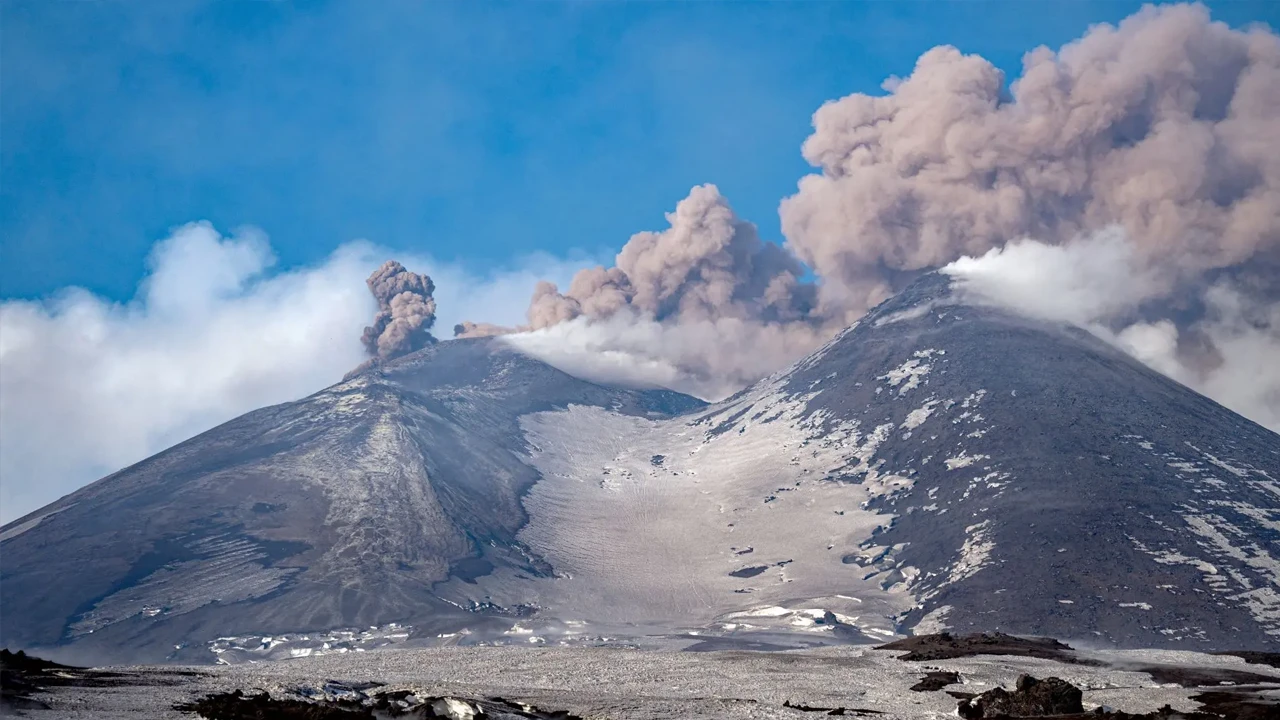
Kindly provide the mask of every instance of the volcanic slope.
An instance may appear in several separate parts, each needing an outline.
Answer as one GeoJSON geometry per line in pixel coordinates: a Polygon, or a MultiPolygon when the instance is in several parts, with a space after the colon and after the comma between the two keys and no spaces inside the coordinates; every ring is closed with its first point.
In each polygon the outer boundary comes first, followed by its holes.
{"type": "Polygon", "coordinates": [[[552,568],[514,539],[527,518],[520,499],[538,477],[527,463],[518,417],[569,405],[600,408],[606,413],[655,418],[702,405],[701,401],[671,392],[610,389],[579,380],[490,339],[443,342],[362,374],[302,400],[253,411],[95,483],[0,529],[2,644],[11,647],[75,646],[83,659],[212,659],[204,643],[229,633],[268,634],[443,619],[520,612],[520,608],[458,607],[440,599],[432,586],[452,577],[464,583],[500,567],[525,578],[551,574],[552,568]]]}
{"type": "Polygon", "coordinates": [[[1144,366],[1087,332],[953,301],[948,277],[927,275],[811,356],[722,403],[670,420],[624,417],[580,405],[524,417],[521,421],[532,449],[529,461],[543,476],[524,499],[530,520],[516,537],[557,569],[558,577],[516,579],[509,568],[448,589],[460,603],[471,593],[504,604],[528,601],[563,617],[630,627],[695,628],[711,647],[714,636],[782,629],[852,639],[948,628],[1045,635],[1105,645],[1208,649],[1277,649],[1280,641],[1280,437],[1144,366]]]}
{"type": "Polygon", "coordinates": [[[927,275],[801,362],[712,407],[673,393],[609,389],[569,377],[495,339],[442,343],[305,399],[248,414],[0,529],[4,643],[129,649],[185,658],[274,657],[272,648],[312,652],[306,632],[405,622],[418,642],[577,642],[689,634],[703,650],[748,641],[759,645],[866,641],[945,627],[1023,633],[1131,647],[1276,650],[1280,638],[1280,437],[1145,367],[1085,331],[956,302],[946,276],[927,275]]]}

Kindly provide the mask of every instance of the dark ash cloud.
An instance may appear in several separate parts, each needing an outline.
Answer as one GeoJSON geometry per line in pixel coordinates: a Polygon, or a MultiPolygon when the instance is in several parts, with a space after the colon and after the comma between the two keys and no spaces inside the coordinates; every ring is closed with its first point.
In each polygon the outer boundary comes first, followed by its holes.
{"type": "Polygon", "coordinates": [[[377,301],[379,309],[372,326],[365,327],[361,340],[370,355],[383,360],[404,355],[436,342],[430,331],[435,321],[436,303],[433,297],[434,284],[428,276],[407,271],[399,262],[388,260],[368,277],[366,284],[377,301]]]}

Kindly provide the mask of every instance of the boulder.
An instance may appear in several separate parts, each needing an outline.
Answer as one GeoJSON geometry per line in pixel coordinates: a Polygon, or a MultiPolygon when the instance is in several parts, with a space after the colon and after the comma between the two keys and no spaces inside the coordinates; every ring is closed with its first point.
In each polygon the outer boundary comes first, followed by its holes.
{"type": "Polygon", "coordinates": [[[1004,716],[1019,717],[1034,717],[1083,713],[1082,690],[1054,676],[1040,680],[1025,674],[1018,677],[1013,692],[1008,691],[1003,688],[995,688],[970,699],[961,701],[957,709],[958,714],[966,720],[1004,716]]]}

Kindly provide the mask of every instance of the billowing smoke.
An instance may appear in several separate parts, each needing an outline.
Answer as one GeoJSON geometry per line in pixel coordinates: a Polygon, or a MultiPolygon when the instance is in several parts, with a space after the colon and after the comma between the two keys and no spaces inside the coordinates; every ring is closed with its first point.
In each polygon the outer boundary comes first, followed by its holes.
{"type": "Polygon", "coordinates": [[[428,276],[407,271],[399,262],[388,260],[368,277],[366,284],[378,303],[378,310],[373,325],[364,328],[362,342],[369,354],[381,359],[389,359],[410,353],[437,341],[429,331],[435,321],[436,303],[433,297],[434,284],[428,276]]]}
{"type": "Polygon", "coordinates": [[[945,46],[922,55],[909,77],[886,84],[888,96],[851,95],[823,106],[814,116],[814,132],[803,145],[804,157],[823,171],[802,179],[798,193],[782,202],[781,215],[789,246],[822,277],[823,304],[859,312],[884,298],[915,273],[1028,236],[1053,245],[1116,223],[1128,233],[1139,266],[1157,268],[1168,286],[1275,252],[1280,242],[1280,104],[1280,37],[1263,28],[1242,32],[1211,21],[1204,6],[1146,7],[1117,26],[1099,25],[1056,53],[1043,47],[1026,54],[1023,72],[1006,93],[1003,74],[988,61],[945,46]]]}
{"type": "Polygon", "coordinates": [[[1023,71],[1011,84],[991,62],[947,46],[926,51],[907,78],[886,81],[883,95],[852,94],[817,110],[802,155],[821,171],[801,179],[797,193],[781,202],[780,214],[788,252],[763,242],[711,185],[695,188],[670,217],[670,230],[633,236],[612,266],[580,271],[566,291],[545,283],[536,288],[525,328],[543,337],[512,339],[552,356],[590,348],[597,372],[695,388],[706,398],[747,382],[799,356],[922,273],[967,256],[984,260],[976,272],[1038,267],[1025,281],[1053,306],[1075,308],[1069,320],[1113,328],[1125,346],[1154,365],[1257,418],[1259,402],[1275,408],[1275,397],[1240,398],[1228,373],[1256,373],[1275,336],[1276,299],[1280,297],[1280,78],[1280,36],[1263,27],[1240,31],[1212,21],[1201,5],[1146,7],[1117,26],[1101,24],[1057,51],[1041,47],[1025,55],[1023,71]],[[1020,262],[1024,254],[1070,263],[1071,283],[1055,282],[1053,266],[1020,262]]]}
{"type": "Polygon", "coordinates": [[[578,273],[564,295],[552,284],[538,286],[529,311],[530,324],[535,330],[581,316],[604,319],[627,307],[659,320],[699,321],[723,318],[757,319],[763,322],[786,322],[806,317],[814,301],[813,287],[799,281],[805,269],[782,248],[762,242],[754,225],[740,220],[714,185],[697,186],[666,216],[671,228],[661,232],[642,232],[632,236],[617,256],[615,267],[586,269],[578,273]]]}
{"type": "Polygon", "coordinates": [[[507,341],[521,350],[567,372],[590,380],[643,387],[665,387],[708,399],[723,399],[752,381],[789,364],[816,347],[830,332],[805,322],[767,323],[728,317],[665,323],[628,307],[607,318],[595,319],[584,316],[532,332],[509,335],[507,341]]]}
{"type": "Polygon", "coordinates": [[[667,216],[668,230],[634,234],[616,257],[615,266],[589,268],[578,272],[565,292],[547,281],[537,284],[528,312],[528,325],[509,329],[467,322],[454,328],[460,337],[500,334],[504,331],[534,331],[532,337],[512,339],[527,350],[583,374],[604,379],[675,387],[707,397],[720,397],[810,351],[829,333],[813,310],[817,290],[802,279],[806,268],[781,247],[762,241],[754,225],[739,219],[715,185],[696,186],[667,216]],[[571,355],[589,353],[595,357],[570,359],[571,355]]]}

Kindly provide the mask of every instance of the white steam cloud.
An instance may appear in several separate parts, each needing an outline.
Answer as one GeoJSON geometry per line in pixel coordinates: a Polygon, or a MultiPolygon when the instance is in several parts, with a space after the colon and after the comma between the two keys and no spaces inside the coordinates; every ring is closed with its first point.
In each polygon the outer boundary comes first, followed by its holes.
{"type": "Polygon", "coordinates": [[[1131,315],[1142,302],[1159,293],[1159,282],[1137,262],[1132,245],[1121,228],[1113,227],[1065,245],[1050,245],[1032,240],[1021,240],[990,250],[980,257],[965,256],[943,267],[940,271],[955,278],[953,285],[961,296],[969,295],[975,300],[993,302],[1041,319],[1085,326],[1131,315]]]}
{"type": "Polygon", "coordinates": [[[1198,319],[1180,328],[1172,317],[1145,317],[1160,309],[1168,310],[1167,303],[1147,304],[1149,299],[1163,295],[1163,287],[1137,255],[1132,243],[1118,227],[1056,246],[1025,239],[990,251],[979,257],[963,257],[940,270],[953,277],[953,290],[965,301],[999,305],[1036,318],[1079,325],[1128,352],[1142,362],[1275,431],[1280,433],[1280,303],[1256,297],[1223,278],[1200,290],[1196,298],[1203,307],[1198,319]]]}
{"type": "Polygon", "coordinates": [[[736,318],[714,318],[668,324],[631,309],[624,309],[604,319],[581,317],[537,330],[507,335],[505,340],[518,349],[568,373],[591,381],[643,388],[668,388],[713,401],[721,399],[741,389],[751,379],[762,377],[798,359],[817,342],[818,332],[803,323],[779,324],[759,324],[736,318]]]}
{"type": "MultiPolygon", "coordinates": [[[[305,396],[336,381],[366,358],[360,332],[379,308],[364,281],[388,253],[362,241],[343,246],[317,266],[271,275],[274,258],[263,234],[250,230],[226,238],[205,222],[184,226],[153,248],[149,272],[134,300],[120,305],[73,287],[47,302],[9,301],[0,305],[0,523],[18,517],[87,483],[252,409],[305,396]]],[[[457,267],[421,258],[405,258],[441,281],[441,318],[454,323],[461,308],[477,309],[499,319],[514,319],[530,285],[543,278],[567,279],[574,265],[546,256],[527,258],[523,268],[478,277],[457,267]]]]}

